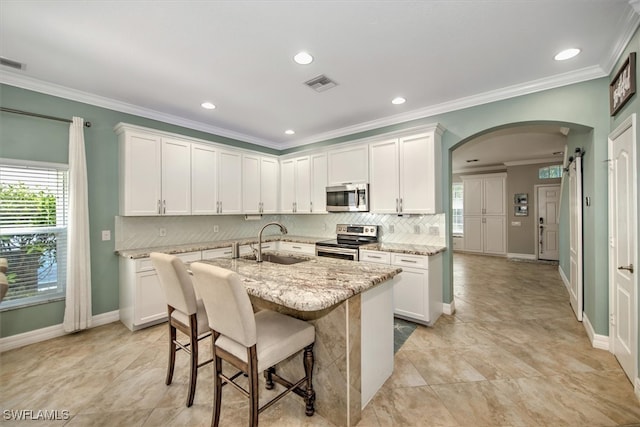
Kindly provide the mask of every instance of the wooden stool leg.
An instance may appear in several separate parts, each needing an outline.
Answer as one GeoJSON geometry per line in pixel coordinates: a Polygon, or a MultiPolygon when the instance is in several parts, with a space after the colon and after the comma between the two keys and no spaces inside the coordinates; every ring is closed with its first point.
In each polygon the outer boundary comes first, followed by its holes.
{"type": "Polygon", "coordinates": [[[218,427],[220,418],[221,406],[222,380],[220,376],[222,373],[222,361],[220,357],[216,354],[215,341],[219,335],[219,333],[213,332],[211,336],[212,342],[214,365],[214,409],[211,426],[214,427],[218,427]]]}
{"type": "Polygon", "coordinates": [[[168,313],[169,319],[168,323],[169,333],[169,352],[167,373],[165,382],[167,386],[171,384],[174,371],[176,354],[176,328],[172,325],[171,320],[171,314],[174,309],[172,307],[168,307],[168,313]]]}
{"type": "Polygon", "coordinates": [[[304,366],[306,377],[306,394],[305,398],[306,408],[305,412],[307,416],[312,416],[314,413],[315,392],[313,389],[312,380],[314,361],[313,348],[313,344],[312,344],[304,348],[304,366]]]}
{"type": "Polygon", "coordinates": [[[273,377],[272,377],[275,372],[275,367],[271,367],[264,371],[265,382],[266,384],[265,388],[268,390],[272,390],[274,387],[273,377]]]}
{"type": "Polygon", "coordinates": [[[258,369],[256,346],[254,345],[248,349],[249,365],[249,388],[250,410],[250,421],[249,423],[250,427],[258,427],[259,403],[258,369]]]}
{"type": "Polygon", "coordinates": [[[192,314],[189,319],[190,329],[190,379],[189,390],[187,400],[187,407],[192,406],[194,399],[197,380],[198,358],[198,345],[197,322],[197,318],[196,314],[192,314]]]}

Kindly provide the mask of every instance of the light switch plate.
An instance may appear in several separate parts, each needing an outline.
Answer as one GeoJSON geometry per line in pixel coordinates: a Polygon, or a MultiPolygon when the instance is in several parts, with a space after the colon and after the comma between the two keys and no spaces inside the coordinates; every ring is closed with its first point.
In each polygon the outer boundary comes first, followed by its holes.
{"type": "Polygon", "coordinates": [[[102,241],[110,241],[111,239],[111,231],[109,230],[102,230],[102,241]]]}

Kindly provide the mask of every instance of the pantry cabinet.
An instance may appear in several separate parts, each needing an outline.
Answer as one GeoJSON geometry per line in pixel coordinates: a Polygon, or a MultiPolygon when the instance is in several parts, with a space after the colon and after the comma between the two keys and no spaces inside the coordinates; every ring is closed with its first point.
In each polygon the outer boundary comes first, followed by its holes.
{"type": "Polygon", "coordinates": [[[440,140],[442,129],[437,126],[427,132],[415,135],[387,139],[369,144],[370,172],[370,197],[371,201],[370,210],[375,213],[408,214],[431,214],[441,212],[440,191],[441,155],[440,140]]]}
{"type": "Polygon", "coordinates": [[[498,255],[506,255],[506,173],[494,174],[472,175],[462,177],[463,183],[464,250],[470,252],[498,255]]]}
{"type": "Polygon", "coordinates": [[[242,204],[244,213],[249,214],[276,213],[278,210],[278,199],[279,187],[278,183],[279,171],[279,167],[277,159],[250,154],[243,154],[242,175],[242,204]]]}

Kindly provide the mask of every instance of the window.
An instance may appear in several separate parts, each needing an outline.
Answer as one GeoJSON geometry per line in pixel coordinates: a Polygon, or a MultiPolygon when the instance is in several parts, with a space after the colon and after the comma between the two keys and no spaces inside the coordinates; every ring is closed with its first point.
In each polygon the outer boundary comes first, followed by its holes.
{"type": "Polygon", "coordinates": [[[66,272],[66,246],[68,206],[68,182],[66,165],[19,162],[0,158],[0,257],[7,258],[9,266],[7,273],[9,289],[0,306],[0,310],[33,304],[63,298],[65,294],[66,272]]]}
{"type": "Polygon", "coordinates": [[[539,168],[539,179],[557,179],[562,177],[562,165],[555,165],[553,166],[548,166],[539,168]]]}
{"type": "Polygon", "coordinates": [[[453,183],[452,186],[452,234],[463,234],[463,183],[453,183]]]}

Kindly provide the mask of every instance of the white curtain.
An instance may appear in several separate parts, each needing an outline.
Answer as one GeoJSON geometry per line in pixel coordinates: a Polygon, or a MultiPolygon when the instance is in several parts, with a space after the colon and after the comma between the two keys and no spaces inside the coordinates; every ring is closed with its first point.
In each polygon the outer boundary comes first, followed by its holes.
{"type": "Polygon", "coordinates": [[[67,233],[67,252],[68,260],[67,264],[66,303],[63,326],[66,333],[90,328],[92,316],[91,305],[91,282],[89,226],[87,176],[85,153],[84,130],[84,119],[74,116],[70,126],[69,145],[69,213],[67,233]]]}

